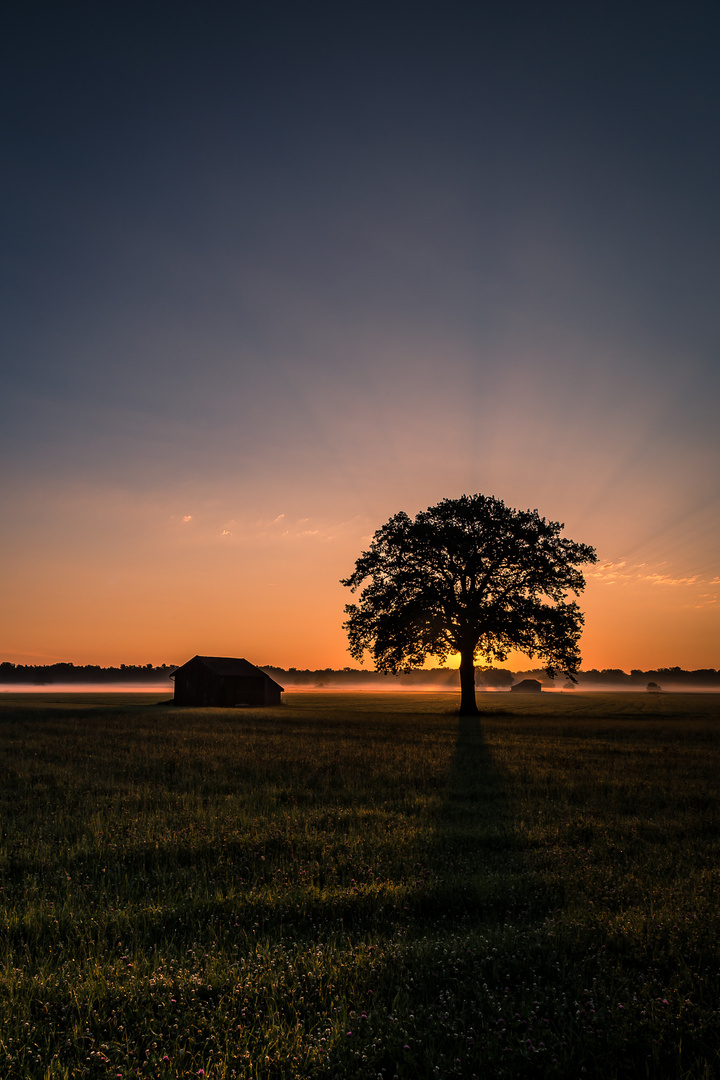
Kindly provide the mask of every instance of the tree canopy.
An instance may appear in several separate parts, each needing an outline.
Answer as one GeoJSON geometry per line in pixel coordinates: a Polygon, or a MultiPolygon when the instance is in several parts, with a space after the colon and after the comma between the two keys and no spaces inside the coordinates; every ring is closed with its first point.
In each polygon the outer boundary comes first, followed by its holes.
{"type": "Polygon", "coordinates": [[[358,602],[345,607],[350,654],[360,663],[368,650],[378,670],[394,673],[420,667],[431,654],[443,664],[450,653],[460,653],[461,713],[476,713],[474,671],[476,660],[504,662],[511,648],[540,659],[551,677],[561,672],[573,680],[580,663],[579,640],[585,618],[575,602],[567,600],[568,593],[580,594],[586,581],[578,567],[596,561],[595,549],[560,536],[565,525],[540,518],[537,510],[518,511],[508,507],[499,499],[478,495],[443,500],[412,518],[400,511],[376,532],[369,549],[358,557],[354,572],[341,582],[354,592],[361,588],[358,602]]]}

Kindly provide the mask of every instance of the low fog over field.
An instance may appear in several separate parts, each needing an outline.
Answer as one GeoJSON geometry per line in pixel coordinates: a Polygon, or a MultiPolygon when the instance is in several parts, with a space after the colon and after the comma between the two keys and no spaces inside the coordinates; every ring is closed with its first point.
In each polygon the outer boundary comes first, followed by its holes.
{"type": "MultiPolygon", "coordinates": [[[[634,669],[629,673],[616,669],[592,669],[578,673],[576,685],[563,676],[551,680],[542,668],[513,671],[503,668],[477,668],[476,687],[479,692],[502,692],[526,678],[538,679],[544,691],[578,692],[583,691],[647,691],[649,685],[662,691],[703,691],[720,690],[720,672],[711,668],[690,671],[674,667],[644,670],[634,669]]],[[[173,694],[172,675],[178,664],[108,667],[62,663],[51,665],[18,665],[0,662],[0,693],[16,689],[41,691],[50,687],[57,692],[76,692],[80,690],[117,692],[140,691],[173,694]]],[[[446,667],[418,670],[394,676],[371,670],[347,667],[343,669],[286,669],[269,664],[259,666],[288,691],[340,690],[345,691],[458,691],[459,675],[457,669],[446,667]]]]}

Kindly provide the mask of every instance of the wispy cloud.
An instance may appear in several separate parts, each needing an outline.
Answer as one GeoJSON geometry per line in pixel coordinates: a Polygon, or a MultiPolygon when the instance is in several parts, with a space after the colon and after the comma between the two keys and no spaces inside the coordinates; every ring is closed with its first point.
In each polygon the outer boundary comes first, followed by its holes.
{"type": "Polygon", "coordinates": [[[626,582],[635,576],[630,570],[625,560],[616,562],[608,561],[599,565],[597,570],[590,572],[588,576],[605,584],[612,585],[622,582],[626,582]]]}
{"type": "Polygon", "coordinates": [[[716,607],[720,602],[720,591],[710,591],[712,586],[720,586],[720,577],[716,576],[708,580],[698,574],[688,575],[673,573],[667,562],[652,565],[647,563],[631,563],[624,559],[613,561],[605,561],[587,575],[602,585],[613,587],[648,587],[672,590],[676,590],[681,603],[682,608],[698,609],[716,607]]]}
{"type": "Polygon", "coordinates": [[[709,582],[705,581],[697,574],[689,576],[675,575],[665,568],[667,563],[656,564],[654,567],[644,562],[632,564],[623,559],[616,561],[608,561],[599,565],[595,571],[590,572],[588,576],[606,585],[621,585],[645,583],[655,586],[678,588],[684,587],[688,588],[697,585],[720,584],[720,579],[716,578],[709,582]]]}
{"type": "Polygon", "coordinates": [[[359,517],[337,520],[331,520],[307,516],[291,517],[284,513],[271,517],[243,519],[240,515],[223,519],[211,513],[206,513],[196,520],[191,514],[171,519],[173,524],[183,526],[193,522],[192,544],[202,546],[220,542],[242,545],[254,545],[260,542],[265,546],[284,545],[312,540],[326,544],[354,542],[360,548],[370,537],[362,535],[367,526],[359,517]]]}
{"type": "Polygon", "coordinates": [[[641,580],[645,580],[655,585],[675,587],[684,586],[689,586],[698,583],[699,579],[698,574],[691,577],[674,577],[668,574],[660,573],[655,572],[644,576],[641,580]]]}

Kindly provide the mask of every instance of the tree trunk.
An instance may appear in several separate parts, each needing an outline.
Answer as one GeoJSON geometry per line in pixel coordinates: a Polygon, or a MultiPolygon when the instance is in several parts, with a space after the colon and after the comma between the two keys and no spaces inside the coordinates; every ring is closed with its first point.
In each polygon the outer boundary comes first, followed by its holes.
{"type": "Polygon", "coordinates": [[[474,649],[461,650],[460,674],[461,692],[460,715],[478,715],[479,711],[477,707],[475,693],[474,649]]]}

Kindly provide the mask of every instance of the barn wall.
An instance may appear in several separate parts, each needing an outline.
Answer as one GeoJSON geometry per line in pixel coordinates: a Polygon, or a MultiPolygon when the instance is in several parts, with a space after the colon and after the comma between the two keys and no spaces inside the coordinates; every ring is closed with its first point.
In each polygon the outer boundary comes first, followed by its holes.
{"type": "Polygon", "coordinates": [[[233,677],[226,677],[221,680],[220,699],[218,703],[228,707],[236,705],[260,705],[264,704],[259,678],[244,676],[237,676],[233,677]]]}
{"type": "Polygon", "coordinates": [[[264,705],[281,705],[281,687],[270,679],[268,678],[263,681],[264,695],[264,705]]]}
{"type": "Polygon", "coordinates": [[[195,663],[191,662],[176,672],[174,682],[174,702],[179,705],[202,707],[232,707],[236,705],[264,706],[281,704],[281,688],[266,676],[219,676],[199,661],[195,663]]]}
{"type": "Polygon", "coordinates": [[[218,677],[201,663],[190,666],[186,666],[184,670],[176,672],[175,683],[174,701],[179,705],[210,706],[218,704],[219,682],[218,677]]]}

